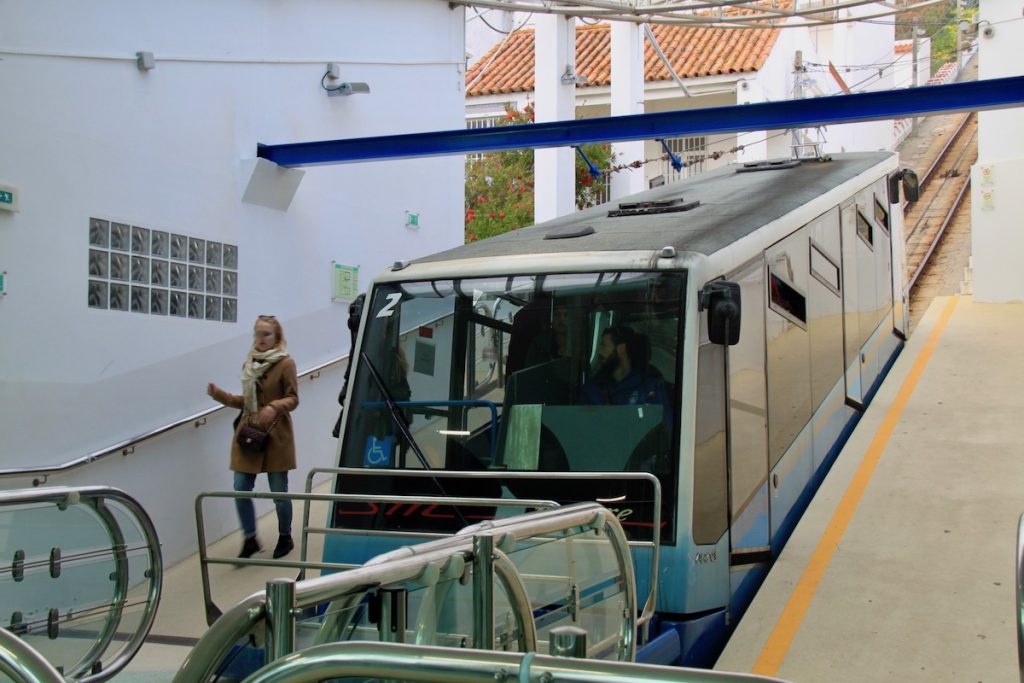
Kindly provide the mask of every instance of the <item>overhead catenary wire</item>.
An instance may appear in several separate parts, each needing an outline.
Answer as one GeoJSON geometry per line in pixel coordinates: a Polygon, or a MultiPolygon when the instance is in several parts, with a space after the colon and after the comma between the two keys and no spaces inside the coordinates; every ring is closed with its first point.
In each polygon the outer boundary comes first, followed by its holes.
{"type": "MultiPolygon", "coordinates": [[[[784,8],[751,0],[681,1],[639,6],[631,2],[629,6],[604,0],[582,0],[554,2],[550,0],[450,0],[450,4],[513,11],[537,12],[573,18],[586,18],[637,23],[655,23],[739,29],[792,28],[859,22],[885,17],[890,17],[906,11],[906,7],[885,6],[882,10],[860,16],[822,18],[821,13],[878,3],[873,0],[840,0],[833,5],[800,9],[784,8]],[[725,14],[725,8],[747,10],[746,14],[739,12],[725,14]]],[[[914,9],[941,3],[947,0],[925,0],[914,5],[914,9]]]]}
{"type": "Polygon", "coordinates": [[[523,28],[532,16],[532,13],[521,22],[519,26],[512,29],[506,34],[497,48],[493,50],[492,54],[485,64],[482,65],[471,82],[466,85],[465,91],[468,92],[477,84],[504,48],[506,44],[513,34],[523,28]]]}
{"type": "Polygon", "coordinates": [[[674,80],[679,86],[686,97],[693,97],[682,79],[678,74],[675,69],[662,50],[649,24],[645,23],[643,26],[645,33],[655,52],[674,80]]]}

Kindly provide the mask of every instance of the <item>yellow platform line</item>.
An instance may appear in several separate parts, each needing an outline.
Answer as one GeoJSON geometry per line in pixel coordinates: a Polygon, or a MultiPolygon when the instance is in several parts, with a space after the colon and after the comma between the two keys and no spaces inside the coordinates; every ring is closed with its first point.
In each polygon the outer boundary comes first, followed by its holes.
{"type": "Polygon", "coordinates": [[[862,461],[841,500],[774,628],[763,647],[753,668],[753,673],[768,676],[776,675],[803,620],[831,559],[842,538],[905,407],[930,359],[959,299],[954,295],[946,304],[938,320],[898,392],[894,401],[875,434],[862,461]]]}

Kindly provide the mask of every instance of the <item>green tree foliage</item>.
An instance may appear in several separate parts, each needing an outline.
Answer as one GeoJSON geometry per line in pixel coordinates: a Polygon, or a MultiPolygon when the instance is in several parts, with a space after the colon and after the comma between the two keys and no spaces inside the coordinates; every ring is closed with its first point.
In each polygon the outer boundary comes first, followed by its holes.
{"type": "MultiPolygon", "coordinates": [[[[534,149],[516,149],[484,154],[481,158],[468,158],[466,164],[465,203],[465,241],[470,242],[500,234],[533,224],[534,206],[534,149]]],[[[609,144],[591,144],[582,146],[584,154],[602,171],[602,179],[595,180],[580,155],[576,154],[576,206],[581,209],[601,201],[601,188],[613,158],[609,144]]],[[[531,102],[521,111],[511,105],[506,105],[506,114],[499,125],[513,125],[528,124],[534,122],[534,108],[531,102]]]]}
{"type": "Polygon", "coordinates": [[[925,6],[919,9],[911,9],[898,15],[896,26],[896,38],[901,40],[912,39],[914,26],[931,38],[931,70],[934,74],[943,64],[955,60],[957,41],[958,22],[961,18],[972,22],[977,14],[978,0],[946,0],[939,3],[925,6]],[[958,15],[958,1],[960,5],[960,10],[958,15]]]}

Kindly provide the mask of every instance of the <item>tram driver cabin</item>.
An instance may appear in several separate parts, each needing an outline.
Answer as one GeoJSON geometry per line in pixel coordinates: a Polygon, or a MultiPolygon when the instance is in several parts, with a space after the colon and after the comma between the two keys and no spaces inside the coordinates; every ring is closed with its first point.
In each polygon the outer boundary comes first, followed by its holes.
{"type": "MultiPolygon", "coordinates": [[[[661,541],[660,558],[642,547],[634,553],[639,596],[656,589],[656,607],[648,639],[660,642],[657,655],[637,653],[644,662],[711,665],[900,348],[908,328],[903,270],[902,201],[914,198],[914,173],[901,169],[894,153],[840,153],[827,160],[785,161],[733,166],[395,267],[375,279],[363,305],[339,450],[338,493],[549,499],[561,503],[598,500],[614,510],[630,538],[661,541]],[[630,364],[641,389],[612,400],[593,400],[604,334],[626,328],[631,336],[630,364]],[[654,481],[661,491],[660,529],[654,529],[654,481]],[[648,479],[621,477],[623,472],[650,473],[648,479]]],[[[360,562],[410,541],[397,533],[448,533],[503,512],[500,507],[345,502],[334,505],[331,524],[347,533],[326,539],[325,561],[360,562]]]]}

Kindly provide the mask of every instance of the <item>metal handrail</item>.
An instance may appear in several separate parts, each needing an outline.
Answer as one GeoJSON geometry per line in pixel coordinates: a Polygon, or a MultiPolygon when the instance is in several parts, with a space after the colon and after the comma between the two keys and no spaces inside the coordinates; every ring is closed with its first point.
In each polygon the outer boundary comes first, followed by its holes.
{"type": "MultiPolygon", "coordinates": [[[[320,629],[328,634],[323,637],[333,640],[345,625],[341,619],[350,618],[350,607],[360,602],[368,590],[416,580],[432,582],[453,568],[453,558],[459,557],[462,565],[472,558],[474,537],[467,536],[440,539],[387,554],[366,564],[346,571],[297,581],[294,588],[294,612],[328,602],[341,604],[327,611],[331,614],[349,614],[349,617],[326,619],[320,629]]],[[[265,590],[248,596],[218,618],[194,647],[173,680],[174,683],[192,683],[208,679],[235,643],[266,618],[267,593],[265,590]]],[[[519,540],[554,532],[559,529],[592,526],[599,520],[607,527],[619,530],[608,535],[618,555],[625,553],[627,605],[635,606],[635,582],[632,580],[632,564],[628,557],[628,547],[621,544],[625,537],[616,517],[599,503],[582,503],[561,508],[522,515],[515,518],[517,523],[504,525],[500,531],[481,532],[494,537],[495,546],[505,545],[505,537],[519,540]]],[[[532,615],[529,604],[518,604],[517,590],[507,594],[516,612],[532,615]]],[[[628,657],[631,659],[635,650],[635,642],[626,643],[628,657]]],[[[635,626],[635,608],[624,616],[635,626]]]]}
{"type": "Polygon", "coordinates": [[[1016,602],[1016,622],[1019,680],[1024,683],[1024,514],[1022,514],[1018,521],[1016,549],[1016,588],[1015,592],[1016,602]]]}
{"type": "Polygon", "coordinates": [[[18,637],[5,629],[0,629],[0,672],[17,683],[65,683],[65,679],[59,673],[48,661],[33,648],[18,637]]]}
{"type": "MultiPolygon", "coordinates": [[[[38,477],[33,480],[34,487],[45,484],[49,476],[67,472],[117,453],[128,455],[133,452],[135,446],[181,426],[191,423],[197,428],[205,424],[206,417],[227,407],[219,404],[199,412],[129,438],[107,447],[58,465],[15,468],[0,468],[0,478],[9,477],[38,477]]],[[[298,374],[298,378],[309,377],[316,380],[322,370],[349,358],[347,354],[320,364],[298,374]]]]}
{"type": "Polygon", "coordinates": [[[295,568],[300,570],[298,578],[303,580],[307,569],[347,570],[359,566],[345,563],[313,562],[306,561],[308,520],[309,516],[308,506],[310,502],[409,503],[448,505],[460,505],[470,507],[533,507],[537,508],[558,507],[554,501],[526,499],[458,498],[431,496],[381,495],[236,491],[203,492],[196,498],[195,509],[201,578],[207,624],[211,625],[223,614],[213,601],[208,568],[208,564],[229,564],[237,566],[253,565],[295,568]],[[202,512],[202,501],[208,498],[298,500],[305,502],[301,548],[299,562],[283,559],[274,560],[210,557],[207,553],[206,535],[202,512]]]}
{"type": "Polygon", "coordinates": [[[369,676],[373,678],[423,682],[456,681],[463,683],[492,683],[496,681],[536,681],[555,680],[564,683],[785,683],[781,679],[749,674],[687,668],[559,657],[529,653],[522,653],[388,643],[356,642],[337,642],[313,647],[272,662],[247,678],[243,683],[310,683],[326,679],[369,676]]]}
{"type": "Polygon", "coordinates": [[[585,479],[604,480],[613,475],[620,480],[636,480],[650,482],[654,488],[652,540],[648,542],[644,541],[627,541],[630,547],[652,547],[652,556],[649,577],[649,592],[638,621],[638,626],[646,626],[653,617],[656,605],[658,568],[660,559],[661,519],[661,484],[655,475],[645,472],[562,472],[490,471],[418,470],[372,469],[345,467],[327,468],[329,467],[312,468],[307,476],[307,488],[316,474],[392,477],[397,476],[434,478],[440,476],[447,478],[492,479],[559,479],[576,480],[585,479]]]}
{"type": "Polygon", "coordinates": [[[114,585],[114,596],[107,619],[95,642],[73,669],[65,674],[83,683],[93,683],[111,678],[128,664],[142,646],[154,622],[161,593],[163,576],[162,559],[158,537],[152,521],[142,506],[124,491],[111,487],[51,487],[0,491],[0,506],[27,504],[53,503],[61,507],[84,503],[90,506],[107,528],[110,538],[115,568],[111,578],[114,585]],[[149,591],[138,626],[118,655],[100,669],[95,667],[117,636],[122,614],[123,604],[129,589],[129,581],[125,539],[117,518],[107,507],[107,500],[116,501],[131,513],[143,535],[149,557],[149,591]],[[92,670],[97,673],[83,675],[92,670]]]}

